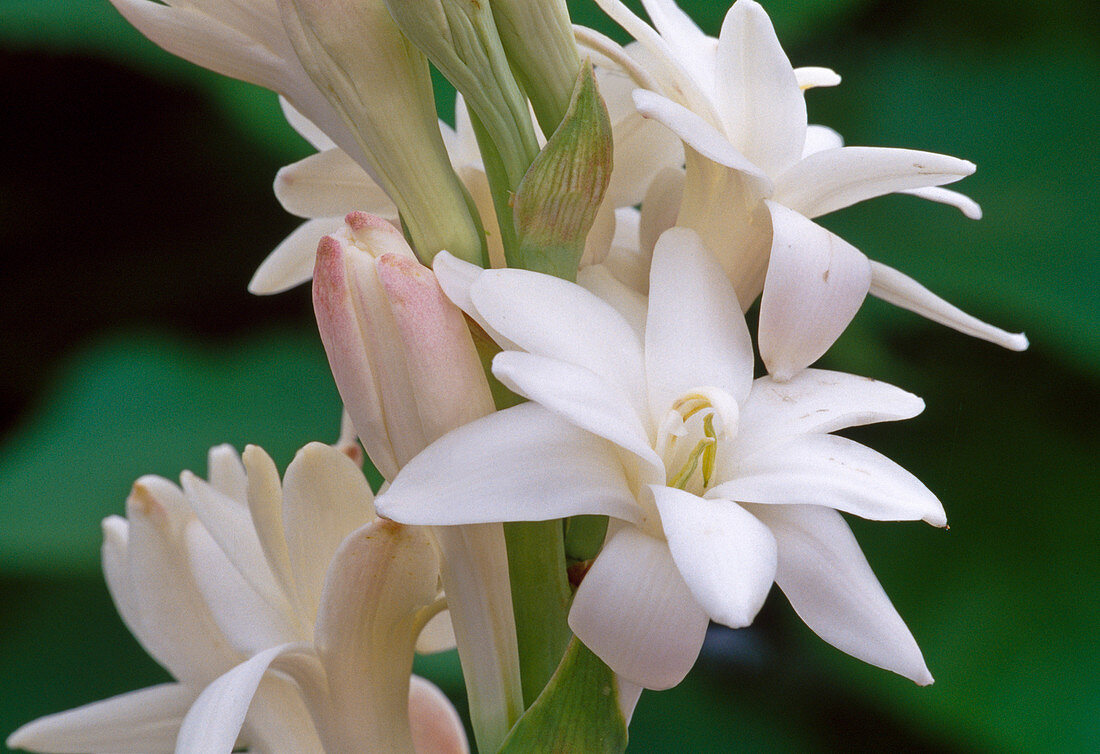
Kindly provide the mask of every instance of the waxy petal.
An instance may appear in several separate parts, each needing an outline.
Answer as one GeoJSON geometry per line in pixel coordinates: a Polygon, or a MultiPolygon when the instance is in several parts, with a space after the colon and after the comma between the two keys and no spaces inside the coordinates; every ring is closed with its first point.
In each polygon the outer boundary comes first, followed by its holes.
{"type": "Polygon", "coordinates": [[[775,176],[797,162],[802,154],[807,122],[805,101],[794,71],[776,36],[772,23],[763,8],[752,0],[738,0],[728,12],[721,29],[717,52],[718,81],[716,86],[719,110],[727,135],[740,152],[769,175],[775,176]]]}
{"type": "Polygon", "coordinates": [[[843,147],[819,151],[806,157],[776,177],[774,199],[809,218],[817,217],[871,198],[907,189],[937,186],[955,181],[974,173],[974,163],[945,155],[915,150],[868,147],[843,147]]]}
{"type": "Polygon", "coordinates": [[[850,529],[838,512],[818,506],[750,506],[751,511],[770,528],[778,544],[779,561],[776,582],[801,618],[822,639],[856,658],[907,677],[920,685],[930,685],[932,679],[916,642],[874,575],[850,529]]]}
{"type": "Polygon", "coordinates": [[[247,498],[252,521],[259,539],[267,562],[286,596],[297,604],[297,585],[294,578],[283,522],[282,482],[274,462],[263,449],[249,444],[242,453],[242,460],[247,470],[248,480],[247,498]]]}
{"type": "Polygon", "coordinates": [[[579,639],[613,670],[632,682],[649,689],[666,689],[677,685],[692,667],[702,645],[708,623],[706,612],[700,607],[678,571],[665,542],[646,535],[634,527],[626,526],[611,535],[579,587],[570,610],[569,625],[579,639]]]}
{"type": "Polygon", "coordinates": [[[800,434],[832,432],[843,428],[879,422],[907,419],[920,414],[925,404],[920,398],[897,387],[869,378],[825,370],[805,369],[786,382],[779,382],[769,376],[754,381],[749,397],[741,406],[739,430],[730,452],[734,457],[755,452],[800,434]]]}
{"type": "Polygon", "coordinates": [[[790,442],[775,445],[739,459],[736,477],[709,490],[707,496],[749,503],[822,505],[872,520],[923,520],[935,526],[946,526],[946,516],[938,499],[913,475],[886,457],[849,439],[829,434],[808,434],[794,437],[790,442]]]}
{"type": "Polygon", "coordinates": [[[318,151],[325,151],[334,147],[334,142],[319,128],[294,107],[286,98],[280,95],[278,99],[281,110],[289,125],[312,146],[318,151]]]}
{"type": "Polygon", "coordinates": [[[870,293],[878,298],[968,335],[985,340],[1013,351],[1022,351],[1028,349],[1029,341],[1024,333],[1011,333],[986,323],[966,313],[939,297],[911,278],[892,268],[876,262],[871,262],[872,275],[870,293]]]}
{"type": "Polygon", "coordinates": [[[168,683],[124,694],[38,719],[21,727],[8,737],[6,744],[8,748],[55,752],[59,754],[166,754],[173,751],[176,737],[185,714],[198,694],[199,690],[175,683],[168,683]]]}
{"type": "Polygon", "coordinates": [[[638,519],[637,505],[626,479],[614,445],[570,423],[536,404],[524,404],[490,415],[447,434],[409,462],[375,502],[380,514],[408,524],[444,525],[551,519],[581,514],[602,514],[633,521],[638,519]],[[501,469],[524,469],[523,477],[501,473],[501,469]]]}
{"type": "Polygon", "coordinates": [[[916,196],[931,201],[955,207],[969,219],[978,220],[982,218],[983,213],[980,205],[968,196],[952,190],[938,187],[925,187],[927,188],[908,189],[897,192],[916,196]]]}
{"type": "Polygon", "coordinates": [[[841,148],[844,144],[843,137],[835,130],[825,126],[811,124],[807,127],[806,140],[803,149],[803,157],[826,150],[841,148]]]}
{"type": "Polygon", "coordinates": [[[739,403],[748,395],[753,376],[753,353],[749,333],[735,292],[723,269],[703,245],[698,235],[689,229],[673,228],[662,234],[654,250],[645,341],[646,369],[650,406],[654,422],[659,422],[675,401],[689,391],[701,387],[715,387],[723,390],[739,403]]]}
{"type": "Polygon", "coordinates": [[[432,261],[433,271],[439,284],[450,300],[464,312],[495,342],[506,350],[520,350],[519,346],[495,330],[485,318],[480,314],[471,297],[471,289],[484,270],[478,266],[460,259],[445,250],[438,253],[432,261]]]}
{"type": "Polygon", "coordinates": [[[831,69],[823,67],[808,66],[794,69],[794,74],[800,89],[804,90],[812,88],[838,86],[841,82],[841,76],[831,69]]]}
{"type": "Polygon", "coordinates": [[[305,218],[342,216],[357,210],[392,219],[397,219],[397,208],[381,188],[355,161],[339,148],[333,147],[279,169],[274,182],[274,191],[277,199],[287,212],[305,218]]]}
{"type": "Polygon", "coordinates": [[[317,248],[319,239],[337,232],[343,224],[342,216],[310,220],[300,225],[269,254],[257,269],[248,285],[249,292],[255,295],[268,295],[282,292],[308,281],[313,277],[317,248]]]}
{"type": "Polygon", "coordinates": [[[247,476],[239,453],[231,445],[223,444],[211,448],[207,455],[207,478],[211,487],[239,505],[243,506],[246,500],[247,492],[247,476]]]}
{"type": "Polygon", "coordinates": [[[643,350],[632,328],[617,311],[580,286],[548,275],[517,269],[484,271],[469,289],[473,304],[491,327],[523,350],[582,366],[622,388],[641,414],[645,405],[643,350]]]}
{"type": "Polygon", "coordinates": [[[613,307],[633,328],[639,341],[644,340],[647,298],[635,288],[625,284],[619,276],[621,268],[616,269],[613,273],[609,263],[605,263],[581,269],[578,273],[577,283],[613,307]]]}
{"type": "Polygon", "coordinates": [[[870,286],[871,272],[868,260],[862,253],[839,237],[784,206],[768,201],[773,227],[772,249],[761,302],[758,340],[761,357],[772,376],[781,381],[788,379],[823,355],[841,334],[858,311],[870,286]]]}
{"type": "Polygon", "coordinates": [[[651,485],[670,553],[676,566],[695,599],[712,620],[732,628],[749,626],[762,606],[774,580],[776,571],[776,542],[768,528],[738,504],[722,499],[704,499],[680,489],[651,485]]]}

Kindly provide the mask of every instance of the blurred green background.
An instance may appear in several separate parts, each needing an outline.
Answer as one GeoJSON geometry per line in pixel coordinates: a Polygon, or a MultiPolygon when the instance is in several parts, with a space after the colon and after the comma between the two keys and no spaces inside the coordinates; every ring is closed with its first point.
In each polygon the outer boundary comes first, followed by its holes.
{"type": "MultiPolygon", "coordinates": [[[[822,221],[874,258],[892,264],[978,316],[1030,335],[1032,350],[1012,355],[871,300],[827,360],[827,365],[891,381],[924,397],[929,408],[916,420],[850,433],[906,466],[942,497],[952,526],[949,532],[915,524],[852,524],[876,572],[917,638],[938,683],[925,690],[842,655],[811,635],[776,592],[752,629],[713,631],[694,674],[675,691],[644,694],[632,727],[631,752],[834,751],[1055,752],[1100,750],[1100,442],[1100,292],[1097,220],[1100,128],[1100,6],[1090,3],[971,0],[772,0],[766,3],[794,65],[827,65],[845,77],[841,88],[809,92],[810,120],[835,127],[853,144],[901,146],[944,152],[976,161],[980,171],[959,186],[983,205],[986,219],[972,223],[951,209],[903,196],[875,200],[822,221]]],[[[165,54],[127,26],[104,0],[0,0],[0,85],[5,108],[0,179],[0,240],[8,279],[0,306],[0,736],[32,718],[165,679],[121,627],[98,571],[99,519],[121,511],[130,483],[141,474],[205,470],[205,449],[219,442],[263,444],[283,466],[306,440],[335,438],[338,404],[312,324],[307,289],[260,300],[244,292],[251,271],[297,221],[281,212],[269,190],[277,168],[311,151],[281,120],[272,94],[218,77],[165,54]]],[[[420,669],[461,699],[453,656],[425,659],[420,669]]],[[[707,31],[716,34],[726,7],[698,1],[687,6],[707,31]]],[[[624,39],[586,3],[571,2],[579,20],[624,39]]]]}

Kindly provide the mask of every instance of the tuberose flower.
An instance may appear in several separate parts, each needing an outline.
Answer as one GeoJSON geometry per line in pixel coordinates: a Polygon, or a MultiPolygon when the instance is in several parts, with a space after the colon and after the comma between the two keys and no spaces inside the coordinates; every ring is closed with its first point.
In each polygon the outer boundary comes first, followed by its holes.
{"type": "MultiPolygon", "coordinates": [[[[228,446],[216,446],[209,454],[209,482],[185,471],[179,487],[160,477],[139,478],[127,503],[127,518],[112,516],[104,521],[103,564],[108,587],[123,620],[144,648],[177,680],[36,720],[13,733],[9,747],[55,752],[181,751],[230,752],[236,742],[259,751],[299,754],[361,747],[371,742],[416,740],[418,752],[465,752],[462,724],[446,698],[428,681],[410,677],[412,648],[425,622],[438,610],[438,566],[432,546],[423,533],[375,518],[371,490],[357,465],[337,449],[315,442],[299,451],[281,482],[273,461],[254,445],[241,456],[228,446]],[[302,666],[292,679],[264,672],[275,658],[293,654],[302,666]],[[356,709],[347,720],[340,719],[344,708],[356,709]]],[[[454,645],[443,615],[422,638],[421,649],[434,651],[454,645]]]]}
{"type": "Polygon", "coordinates": [[[846,652],[924,684],[932,681],[916,643],[877,582],[840,512],[878,520],[925,520],[937,526],[946,523],[941,504],[915,477],[872,450],[829,432],[854,425],[912,417],[924,408],[921,399],[884,383],[839,373],[811,370],[784,384],[767,377],[753,381],[750,338],[731,284],[694,231],[676,228],[663,234],[654,250],[648,307],[643,321],[574,284],[521,270],[480,271],[446,256],[437,259],[436,271],[450,296],[506,349],[494,360],[493,371],[508,387],[532,401],[489,416],[442,437],[407,465],[377,502],[382,514],[407,523],[440,524],[560,518],[580,514],[605,514],[612,518],[605,544],[577,591],[569,623],[579,638],[628,681],[650,688],[667,688],[679,682],[695,662],[709,618],[734,628],[750,624],[774,580],[812,630],[846,652]]]}

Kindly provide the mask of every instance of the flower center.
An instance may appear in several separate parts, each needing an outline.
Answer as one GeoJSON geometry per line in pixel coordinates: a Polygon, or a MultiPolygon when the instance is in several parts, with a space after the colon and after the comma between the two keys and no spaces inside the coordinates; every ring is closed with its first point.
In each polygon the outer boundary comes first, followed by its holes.
{"type": "Polygon", "coordinates": [[[655,449],[664,461],[667,485],[697,494],[705,492],[714,477],[718,460],[719,440],[731,440],[736,435],[739,412],[736,402],[724,390],[703,387],[691,390],[676,400],[665,414],[660,425],[655,449]]]}

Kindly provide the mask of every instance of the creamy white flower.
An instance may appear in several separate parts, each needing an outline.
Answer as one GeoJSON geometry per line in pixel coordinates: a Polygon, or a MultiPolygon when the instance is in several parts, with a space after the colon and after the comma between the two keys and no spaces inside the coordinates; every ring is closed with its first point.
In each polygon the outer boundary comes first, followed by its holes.
{"type": "MultiPolygon", "coordinates": [[[[371,490],[357,465],[340,450],[314,442],[298,452],[281,482],[273,462],[260,448],[249,447],[242,457],[226,445],[209,451],[209,482],[185,471],[179,487],[158,476],[139,479],[127,503],[127,518],[112,516],[104,521],[103,564],[108,587],[124,622],[145,649],[177,680],[33,721],[10,736],[8,746],[51,752],[231,751],[236,742],[261,752],[322,752],[334,742],[353,748],[367,741],[417,739],[419,751],[465,751],[465,739],[458,716],[439,690],[423,679],[409,680],[412,646],[422,625],[438,607],[438,568],[433,548],[424,535],[376,519],[371,490]],[[313,664],[309,672],[296,673],[297,681],[262,671],[275,656],[291,653],[313,664]],[[347,632],[404,614],[408,635],[385,626],[367,643],[347,632]],[[364,578],[408,593],[400,599],[364,589],[364,578]],[[349,704],[357,708],[358,729],[335,718],[332,711],[349,704]],[[419,563],[398,574],[388,573],[387,559],[413,558],[419,563]],[[307,682],[315,677],[329,678],[329,690],[322,695],[307,682]]],[[[422,649],[435,651],[453,645],[445,615],[439,615],[422,637],[422,649]]]]}
{"type": "Polygon", "coordinates": [[[617,0],[599,0],[601,7],[634,36],[647,53],[642,63],[597,38],[591,42],[618,60],[643,88],[633,94],[640,113],[663,123],[685,141],[687,175],[677,224],[695,229],[722,262],[745,309],[762,293],[759,341],[761,355],[771,374],[785,380],[821,356],[848,325],[868,292],[954,328],[1014,350],[1026,348],[1027,338],[989,325],[967,315],[895,270],[868,260],[862,253],[810,219],[876,196],[902,191],[956,206],[972,217],[981,211],[968,197],[938,187],[973,173],[972,163],[947,156],[914,150],[843,146],[835,132],[807,124],[804,88],[838,83],[840,78],[827,69],[794,69],[780,46],[766,12],[754,0],[738,0],[728,12],[718,39],[708,37],[670,0],[645,0],[644,4],[657,29],[649,27],[617,0]]]}
{"type": "Polygon", "coordinates": [[[645,323],[627,321],[616,309],[579,286],[521,270],[478,271],[446,255],[437,260],[437,273],[447,292],[507,350],[495,358],[493,371],[510,389],[533,401],[492,415],[446,435],[410,462],[378,500],[379,510],[398,521],[437,524],[558,518],[579,514],[604,514],[613,518],[604,547],[578,588],[569,623],[581,639],[626,680],[651,689],[678,684],[696,659],[709,618],[733,627],[749,625],[775,580],[813,631],[848,653],[924,684],[932,682],[915,641],[882,591],[838,510],[876,520],[925,520],[938,526],[946,523],[941,504],[915,477],[871,449],[828,433],[848,426],[910,417],[923,410],[921,399],[889,385],[845,374],[811,370],[784,384],[767,377],[753,381],[751,343],[732,285],[693,231],[673,228],[662,236],[655,247],[645,323]]]}

